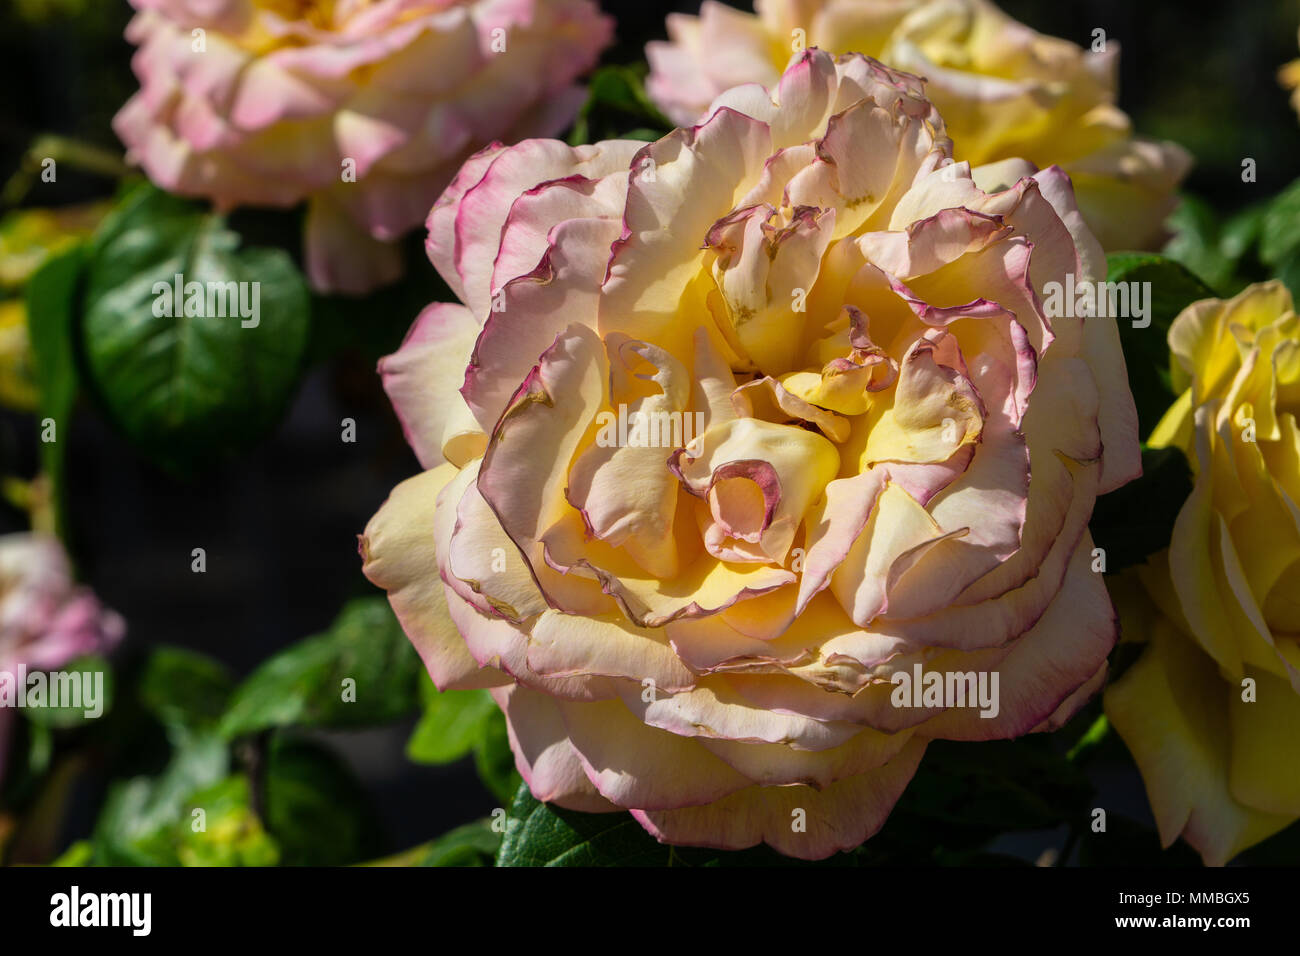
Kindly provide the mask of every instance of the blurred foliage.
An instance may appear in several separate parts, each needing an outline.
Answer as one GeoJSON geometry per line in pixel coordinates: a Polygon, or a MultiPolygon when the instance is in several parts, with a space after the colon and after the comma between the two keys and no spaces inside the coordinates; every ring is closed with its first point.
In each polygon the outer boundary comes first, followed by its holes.
{"type": "Polygon", "coordinates": [[[303,640],[267,660],[235,690],[220,724],[221,733],[228,739],[277,727],[291,726],[352,728],[377,725],[400,719],[416,710],[420,659],[382,597],[371,597],[349,601],[326,633],[303,640]]]}
{"type": "MultiPolygon", "coordinates": [[[[111,710],[114,687],[111,667],[105,659],[97,655],[87,655],[64,663],[58,670],[61,675],[78,675],[80,686],[85,687],[102,682],[102,686],[96,686],[94,692],[96,696],[94,717],[87,714],[88,706],[56,706],[46,705],[29,708],[23,712],[27,720],[54,729],[65,729],[83,726],[111,710]]],[[[89,704],[84,698],[82,704],[89,704]]]]}
{"type": "Polygon", "coordinates": [[[13,0],[16,13],[22,19],[33,25],[84,13],[91,7],[91,0],[13,0]]]}
{"type": "Polygon", "coordinates": [[[1177,315],[1192,302],[1214,296],[1214,291],[1184,266],[1166,257],[1147,253],[1121,253],[1108,256],[1107,283],[1150,283],[1149,324],[1139,328],[1135,320],[1119,319],[1117,324],[1139,420],[1139,434],[1146,438],[1175,397],[1171,389],[1169,371],[1171,359],[1167,342],[1168,331],[1177,315]]]}
{"type": "Polygon", "coordinates": [[[1279,67],[1296,58],[1300,5],[1294,2],[1225,3],[1220,0],[1188,0],[1134,3],[1130,0],[1078,0],[1068,4],[1036,0],[996,0],[1005,11],[1038,30],[1087,46],[1095,28],[1105,29],[1108,42],[1119,46],[1119,106],[1128,112],[1139,135],[1176,141],[1191,151],[1196,161],[1185,187],[1225,215],[1243,209],[1281,190],[1296,173],[1295,155],[1300,152],[1300,123],[1276,77],[1279,67]],[[1243,182],[1241,162],[1247,157],[1257,160],[1257,181],[1243,182]]]}
{"type": "MultiPolygon", "coordinates": [[[[84,246],[76,245],[48,261],[36,272],[27,288],[25,306],[35,380],[39,392],[38,407],[43,422],[53,422],[56,430],[61,422],[66,438],[72,413],[80,388],[80,375],[76,353],[76,301],[79,279],[85,258],[84,246]]],[[[56,527],[66,534],[66,458],[68,441],[41,442],[40,453],[42,466],[51,483],[56,527]]]]}
{"type": "Polygon", "coordinates": [[[509,803],[520,781],[509,745],[505,717],[486,690],[451,690],[439,692],[425,675],[420,685],[423,712],[407,745],[407,756],[414,762],[437,765],[451,763],[473,754],[475,768],[481,781],[503,803],[509,803]]]}
{"type": "Polygon", "coordinates": [[[311,741],[275,734],[266,753],[263,796],[266,825],[281,846],[284,865],[342,865],[358,862],[382,851],[383,836],[378,814],[366,791],[345,763],[328,748],[311,741]]]}
{"type": "Polygon", "coordinates": [[[1169,222],[1174,234],[1165,248],[1166,255],[1180,262],[1203,279],[1220,298],[1235,295],[1247,285],[1274,277],[1281,279],[1291,291],[1293,297],[1300,300],[1300,180],[1296,180],[1279,194],[1225,218],[1218,216],[1207,203],[1194,197],[1186,197],[1169,222]]]}
{"type": "MultiPolygon", "coordinates": [[[[29,711],[25,716],[42,715],[40,724],[31,724],[34,734],[95,724],[100,743],[114,742],[103,754],[114,772],[91,836],[66,850],[62,861],[102,865],[337,865],[355,863],[383,851],[385,836],[372,800],[347,764],[328,747],[289,728],[368,726],[408,718],[416,710],[419,661],[382,598],[352,601],[325,635],[303,640],[237,686],[222,664],[192,651],[161,645],[119,677],[121,707],[105,723],[67,720],[59,711],[29,711]],[[344,680],[356,681],[356,702],[344,702],[339,691],[344,680]],[[391,654],[371,654],[374,639],[391,654]]],[[[33,759],[49,760],[39,750],[33,747],[33,759]]]]}
{"type": "Polygon", "coordinates": [[[249,447],[277,425],[298,385],[309,326],[309,302],[306,284],[288,254],[278,249],[249,247],[217,217],[146,184],[129,193],[98,230],[88,249],[80,301],[81,328],[73,330],[95,395],[110,418],[150,457],[164,467],[185,473],[249,447]],[[214,303],[211,289],[232,290],[239,289],[239,305],[214,303]],[[226,315],[207,315],[215,306],[226,315]]]}
{"type": "Polygon", "coordinates": [[[20,290],[45,262],[90,237],[112,207],[109,202],[95,202],[56,209],[28,209],[12,212],[0,219],[0,288],[12,291],[20,290]]]}
{"type": "MultiPolygon", "coordinates": [[[[1145,323],[1120,317],[1117,326],[1139,421],[1139,435],[1146,438],[1175,398],[1170,382],[1170,354],[1166,337],[1175,318],[1191,303],[1216,293],[1185,265],[1165,256],[1147,253],[1121,253],[1108,256],[1107,283],[1146,283],[1149,290],[1145,323]]],[[[1143,475],[1097,500],[1089,526],[1095,545],[1105,551],[1105,571],[1110,574],[1145,560],[1147,556],[1167,546],[1176,517],[1191,488],[1190,470],[1184,455],[1175,449],[1143,450],[1143,475]]]]}
{"type": "Polygon", "coordinates": [[[1113,573],[1145,561],[1148,556],[1168,547],[1175,521],[1192,487],[1190,468],[1184,454],[1176,447],[1143,450],[1141,477],[1097,499],[1089,526],[1095,546],[1104,550],[1106,558],[1105,573],[1113,573]]]}
{"type": "Polygon", "coordinates": [[[614,138],[621,138],[653,141],[671,131],[675,125],[660,112],[645,92],[644,82],[648,69],[643,63],[635,66],[602,66],[594,72],[588,83],[588,96],[575,121],[568,140],[572,146],[614,138]]]}
{"type": "Polygon", "coordinates": [[[39,402],[39,393],[35,379],[35,372],[29,335],[26,306],[21,299],[0,300],[0,405],[25,412],[35,411],[39,402]]]}
{"type": "Polygon", "coordinates": [[[419,860],[419,865],[429,867],[468,866],[492,866],[502,840],[502,833],[493,829],[492,821],[483,820],[454,829],[430,844],[419,860]]]}
{"type": "Polygon", "coordinates": [[[858,848],[815,863],[787,858],[764,846],[732,852],[660,844],[627,813],[587,814],[542,804],[522,785],[509,811],[506,832],[497,861],[499,866],[732,866],[739,865],[828,866],[928,865],[1022,865],[1021,861],[991,853],[986,847],[995,837],[1010,832],[1083,825],[1092,792],[1088,779],[1042,736],[1018,740],[969,743],[933,741],[915,776],[879,833],[858,848]]]}
{"type": "Polygon", "coordinates": [[[225,712],[234,687],[233,680],[224,666],[207,656],[183,649],[157,645],[151,652],[137,680],[137,696],[141,706],[165,727],[182,727],[192,730],[212,730],[225,712]]]}
{"type": "Polygon", "coordinates": [[[1173,234],[1164,249],[1166,255],[1182,264],[1199,277],[1219,296],[1233,295],[1251,282],[1267,278],[1263,265],[1255,254],[1266,205],[1262,204],[1250,207],[1222,222],[1211,206],[1201,198],[1186,195],[1168,221],[1173,234]]]}
{"type": "Polygon", "coordinates": [[[423,705],[422,715],[407,745],[407,756],[417,763],[444,764],[463,758],[472,752],[476,743],[486,734],[486,724],[501,713],[486,690],[450,690],[439,692],[426,675],[421,681],[420,694],[423,705]]]}
{"type": "Polygon", "coordinates": [[[1197,867],[1201,865],[1199,855],[1181,840],[1167,849],[1162,848],[1157,832],[1119,813],[1112,812],[1107,815],[1105,832],[1097,833],[1089,829],[1084,832],[1079,843],[1079,864],[1085,866],[1160,867],[1197,867]]]}

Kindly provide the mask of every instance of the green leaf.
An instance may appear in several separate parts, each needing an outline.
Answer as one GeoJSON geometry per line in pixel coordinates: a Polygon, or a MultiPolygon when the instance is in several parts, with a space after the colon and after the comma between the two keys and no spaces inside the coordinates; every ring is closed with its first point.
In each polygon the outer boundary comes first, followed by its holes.
{"type": "Polygon", "coordinates": [[[424,867],[491,866],[502,842],[502,834],[492,829],[491,820],[484,819],[457,828],[443,835],[428,846],[428,851],[418,864],[424,867]]]}
{"type": "Polygon", "coordinates": [[[626,139],[653,142],[661,138],[666,134],[661,130],[642,127],[630,130],[622,134],[622,138],[626,139]]]}
{"type": "Polygon", "coordinates": [[[279,862],[280,854],[277,844],[267,833],[251,805],[250,783],[245,775],[237,774],[191,794],[187,800],[180,819],[167,835],[173,841],[178,862],[184,866],[274,866],[279,862]]]}
{"type": "Polygon", "coordinates": [[[58,857],[49,864],[53,867],[83,867],[92,865],[94,854],[94,844],[88,840],[78,840],[73,843],[58,857]]]}
{"type": "MultiPolygon", "coordinates": [[[[18,720],[13,723],[7,745],[4,772],[0,777],[0,807],[19,807],[27,804],[47,781],[54,755],[55,733],[52,727],[27,720],[18,720]]],[[[0,839],[0,854],[4,840],[0,839]]]]}
{"type": "Polygon", "coordinates": [[[1259,250],[1260,258],[1267,266],[1276,266],[1300,250],[1300,180],[1299,178],[1274,198],[1263,212],[1260,227],[1260,241],[1259,250]]]}
{"type": "Polygon", "coordinates": [[[180,726],[195,729],[211,727],[222,717],[234,685],[229,672],[218,662],[202,654],[178,648],[159,646],[152,651],[139,678],[138,692],[142,706],[166,727],[180,726]]]}
{"type": "Polygon", "coordinates": [[[76,357],[76,313],[85,255],[84,246],[78,245],[45,263],[32,277],[26,289],[26,307],[36,383],[40,394],[39,410],[42,419],[52,419],[55,426],[54,441],[42,441],[40,449],[42,468],[51,480],[56,528],[61,535],[66,534],[65,451],[70,430],[72,413],[78,391],[78,375],[76,357]]]}
{"type": "MultiPolygon", "coordinates": [[[[788,858],[763,845],[737,852],[664,846],[652,837],[627,813],[586,814],[543,804],[534,799],[526,786],[521,785],[510,808],[497,866],[742,866],[763,865],[851,867],[926,862],[947,866],[994,862],[981,848],[1000,833],[1015,830],[1052,828],[1081,818],[1089,806],[1092,789],[1086,777],[1052,746],[1050,738],[1026,738],[1021,740],[968,743],[934,741],[920,768],[882,830],[857,849],[813,863],[788,858]]],[[[1016,862],[998,857],[999,865],[1016,862]]]]}
{"type": "Polygon", "coordinates": [[[497,865],[513,867],[554,866],[667,866],[670,849],[653,838],[628,813],[586,814],[551,806],[537,801],[525,785],[521,785],[510,808],[506,829],[497,858],[497,865]]]}
{"type": "Polygon", "coordinates": [[[1300,301],[1300,248],[1296,248],[1281,258],[1274,267],[1274,275],[1283,282],[1290,291],[1294,300],[1300,301]]]}
{"type": "Polygon", "coordinates": [[[1073,745],[1067,753],[1067,759],[1078,765],[1086,762],[1102,745],[1107,739],[1110,733],[1110,727],[1107,717],[1103,714],[1094,719],[1085,732],[1073,745]]]}
{"type": "Polygon", "coordinates": [[[311,741],[276,734],[267,750],[263,796],[265,824],[281,848],[283,865],[348,865],[375,856],[381,844],[379,821],[369,797],[345,763],[330,750],[311,741]]]}
{"type": "Polygon", "coordinates": [[[1215,297],[1214,291],[1181,264],[1163,256],[1141,253],[1119,253],[1108,256],[1108,282],[1150,282],[1150,325],[1135,329],[1131,320],[1119,319],[1118,325],[1130,382],[1139,418],[1140,433],[1145,439],[1175,398],[1168,381],[1171,360],[1167,340],[1168,331],[1174,319],[1190,304],[1201,299],[1215,297]]]}
{"type": "Polygon", "coordinates": [[[956,742],[939,740],[931,743],[920,768],[900,800],[885,830],[895,823],[894,815],[924,822],[915,842],[923,846],[940,842],[938,834],[950,827],[988,838],[1007,831],[1051,828],[1074,819],[1085,810],[1092,790],[1087,778],[1052,746],[1050,738],[1027,738],[1011,741],[956,742]]]}
{"type": "MultiPolygon", "coordinates": [[[[1223,221],[1208,203],[1198,197],[1184,196],[1176,210],[1166,221],[1174,235],[1163,249],[1164,255],[1181,263],[1223,298],[1234,296],[1251,283],[1272,277],[1277,272],[1277,265],[1266,265],[1261,259],[1260,245],[1270,204],[1266,202],[1255,203],[1223,221]]],[[[1288,256],[1284,252],[1279,263],[1288,256]]]]}
{"type": "Polygon", "coordinates": [[[494,713],[489,715],[482,733],[474,746],[475,767],[480,779],[486,788],[503,803],[509,803],[521,782],[509,743],[506,721],[503,714],[494,708],[494,713]]]}
{"type": "Polygon", "coordinates": [[[420,661],[383,597],[369,597],[350,601],[326,633],[301,641],[266,661],[236,690],[220,726],[227,739],[271,728],[294,725],[345,728],[372,726],[403,719],[417,709],[420,661]]]}
{"type": "Polygon", "coordinates": [[[663,116],[644,90],[644,67],[607,65],[599,68],[592,74],[588,88],[588,98],[580,109],[568,142],[575,145],[611,138],[659,139],[676,125],[663,116]],[[636,135],[628,134],[630,128],[636,135]]]}
{"type": "Polygon", "coordinates": [[[1300,299],[1300,180],[1296,180],[1262,209],[1259,215],[1258,233],[1259,239],[1259,258],[1269,271],[1286,285],[1296,299],[1300,299]]]}
{"type": "Polygon", "coordinates": [[[140,807],[139,801],[147,792],[147,781],[133,781],[115,795],[122,802],[109,804],[95,837],[89,862],[102,865],[187,866],[275,866],[280,854],[275,841],[267,834],[251,805],[251,790],[247,776],[234,774],[197,787],[178,801],[168,803],[163,814],[152,817],[147,809],[140,824],[120,816],[140,807]]]}
{"type": "Polygon", "coordinates": [[[489,719],[500,711],[486,690],[451,690],[438,693],[426,674],[421,685],[422,695],[426,697],[423,713],[407,745],[407,756],[414,762],[426,764],[444,764],[456,761],[469,754],[486,732],[489,719]],[[426,686],[433,690],[424,692],[426,686]]]}
{"type": "Polygon", "coordinates": [[[1231,281],[1236,262],[1225,253],[1222,246],[1220,224],[1212,207],[1199,197],[1184,196],[1175,210],[1169,217],[1166,224],[1174,234],[1163,250],[1164,255],[1182,264],[1211,287],[1222,291],[1231,281]]]}
{"type": "Polygon", "coordinates": [[[175,746],[171,760],[164,772],[156,777],[138,777],[112,785],[96,825],[93,837],[96,865],[167,866],[179,864],[172,828],[182,819],[188,796],[220,781],[229,773],[230,756],[225,742],[212,733],[193,734],[178,730],[173,739],[175,746]]]}
{"type": "Polygon", "coordinates": [[[277,423],[296,387],[309,326],[308,288],[287,254],[277,249],[239,248],[239,236],[225,227],[224,219],[145,184],[129,193],[96,233],[87,267],[82,335],[89,374],[108,413],[134,443],[164,467],[183,473],[252,445],[277,423]],[[157,315],[178,273],[187,283],[247,283],[248,296],[257,289],[257,315],[246,320],[227,304],[225,316],[188,316],[183,303],[172,303],[172,314],[157,315]]]}
{"type": "Polygon", "coordinates": [[[55,672],[43,673],[46,699],[81,699],[75,706],[31,706],[31,678],[36,671],[28,674],[28,705],[23,712],[30,722],[52,728],[68,728],[84,725],[101,717],[111,710],[113,691],[113,674],[110,666],[104,658],[94,655],[88,655],[65,664],[55,672]],[[92,707],[88,695],[94,695],[94,703],[92,707]],[[96,712],[93,716],[87,716],[87,709],[96,712]]]}
{"type": "Polygon", "coordinates": [[[637,866],[660,867],[782,866],[806,867],[811,866],[852,867],[870,864],[870,858],[859,852],[837,854],[827,860],[811,862],[788,858],[763,845],[735,853],[703,848],[676,847],[660,843],[646,832],[628,813],[586,814],[545,804],[534,799],[526,785],[521,784],[509,811],[506,829],[496,861],[501,867],[637,866]]]}
{"type": "MultiPolygon", "coordinates": [[[[1261,239],[1268,208],[1267,203],[1259,203],[1243,210],[1233,216],[1224,223],[1219,236],[1219,249],[1223,255],[1236,264],[1246,257],[1257,245],[1261,239]]],[[[1229,287],[1221,289],[1226,294],[1234,293],[1240,289],[1229,287]]]]}
{"type": "Polygon", "coordinates": [[[1146,448],[1142,452],[1143,472],[1141,477],[1097,499],[1089,526],[1095,546],[1105,551],[1105,572],[1112,573],[1142,562],[1150,555],[1169,546],[1175,519],[1193,488],[1190,469],[1184,453],[1176,448],[1146,448]]]}
{"type": "Polygon", "coordinates": [[[485,787],[504,803],[509,803],[520,782],[510,745],[504,716],[486,690],[465,690],[438,692],[426,675],[420,685],[424,711],[407,745],[407,755],[414,762],[429,764],[445,764],[461,759],[472,752],[478,774],[485,787]]]}

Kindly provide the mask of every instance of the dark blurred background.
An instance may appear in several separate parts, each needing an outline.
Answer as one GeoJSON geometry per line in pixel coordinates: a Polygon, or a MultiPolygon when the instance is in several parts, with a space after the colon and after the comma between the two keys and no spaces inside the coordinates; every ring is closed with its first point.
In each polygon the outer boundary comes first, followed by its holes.
{"type": "MultiPolygon", "coordinates": [[[[80,574],[128,622],[130,645],[175,644],[214,655],[242,676],[276,650],[327,627],[347,598],[374,591],[360,574],[355,538],[395,483],[417,470],[373,373],[373,355],[356,350],[314,365],[279,430],[250,453],[186,482],[149,465],[83,401],[70,436],[71,539],[80,574]],[[195,546],[207,549],[207,574],[192,574],[190,553],[195,546]],[[356,443],[340,441],[340,420],[356,419],[356,443]]],[[[1197,162],[1186,187],[1226,212],[1273,194],[1300,175],[1300,125],[1275,77],[1279,66],[1296,56],[1300,4],[1211,0],[1003,0],[1002,8],[1034,28],[1087,45],[1096,26],[1122,46],[1121,102],[1143,134],[1177,140],[1191,150],[1197,162]],[[1258,161],[1258,182],[1245,185],[1239,173],[1244,156],[1258,161]]],[[[129,68],[130,47],[121,37],[131,11],[123,0],[0,0],[0,182],[7,179],[36,135],[54,133],[119,151],[109,120],[137,86],[129,68]]],[[[377,800],[395,850],[489,813],[497,801],[480,785],[469,761],[446,768],[417,766],[402,755],[411,724],[380,731],[331,735],[377,800]]],[[[604,7],[619,20],[618,42],[604,57],[608,64],[640,61],[644,41],[664,37],[663,15],[673,9],[694,12],[698,4],[606,3],[604,7]]],[[[0,452],[9,472],[34,473],[37,437],[32,418],[6,413],[0,421],[0,452]]],[[[28,204],[54,205],[107,196],[111,183],[60,169],[59,182],[32,190],[28,204]]],[[[382,302],[375,309],[398,308],[397,314],[375,316],[391,333],[391,349],[414,312],[382,302]]],[[[93,795],[84,795],[66,837],[83,836],[93,818],[93,795]]],[[[1132,774],[1116,785],[1134,817],[1146,814],[1132,774]]],[[[21,514],[4,506],[0,531],[21,528],[21,514]]],[[[418,236],[411,242],[410,267],[432,271],[420,258],[418,236]]]]}

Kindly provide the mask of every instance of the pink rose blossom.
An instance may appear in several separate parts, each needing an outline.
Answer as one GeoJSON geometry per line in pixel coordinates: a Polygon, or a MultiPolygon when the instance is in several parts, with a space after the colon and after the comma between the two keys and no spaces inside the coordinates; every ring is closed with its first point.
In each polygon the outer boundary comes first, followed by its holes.
{"type": "MultiPolygon", "coordinates": [[[[75,585],[63,546],[53,537],[37,533],[19,533],[0,536],[0,673],[13,675],[20,666],[29,670],[55,670],[77,657],[109,649],[122,638],[126,626],[118,614],[103,607],[91,590],[75,585]]],[[[3,778],[12,709],[0,706],[0,779],[3,778]]]]}
{"type": "Polygon", "coordinates": [[[489,142],[556,133],[573,117],[584,95],[573,79],[590,67],[611,37],[612,23],[587,0],[131,0],[138,11],[126,36],[139,47],[132,64],[142,86],[113,121],[115,129],[155,184],[182,195],[208,197],[222,210],[243,205],[287,207],[308,200],[304,254],[312,283],[321,290],[362,293],[399,276],[402,261],[393,241],[419,223],[464,158],[489,142]]]}

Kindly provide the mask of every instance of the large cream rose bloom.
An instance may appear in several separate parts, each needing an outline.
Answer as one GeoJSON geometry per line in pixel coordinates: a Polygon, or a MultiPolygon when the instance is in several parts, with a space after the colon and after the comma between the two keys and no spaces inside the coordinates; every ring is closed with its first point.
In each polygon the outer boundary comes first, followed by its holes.
{"type": "Polygon", "coordinates": [[[932,738],[991,740],[1056,726],[1100,685],[1117,630],[1086,526],[1096,497],[1139,472],[1136,420],[1114,321],[1045,316],[1039,298],[1047,282],[1099,276],[1103,256],[1076,211],[1067,178],[1055,167],[989,194],[951,156],[951,143],[919,80],[866,58],[810,51],[793,63],[770,96],[755,86],[735,90],[704,123],[648,144],[618,141],[575,147],[540,139],[475,155],[430,213],[428,253],[461,301],[430,306],[380,372],[425,472],[397,486],[360,541],[366,575],[384,589],[439,688],[490,687],[507,717],[518,766],[537,798],[584,811],[626,809],[665,842],[738,848],[766,842],[787,855],[816,859],[859,844],[881,826],[932,738]],[[969,675],[968,696],[920,692],[969,675]],[[976,706],[975,684],[994,688],[992,706],[976,706]]]}

